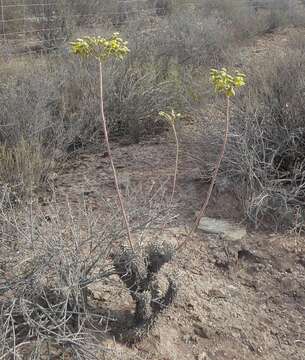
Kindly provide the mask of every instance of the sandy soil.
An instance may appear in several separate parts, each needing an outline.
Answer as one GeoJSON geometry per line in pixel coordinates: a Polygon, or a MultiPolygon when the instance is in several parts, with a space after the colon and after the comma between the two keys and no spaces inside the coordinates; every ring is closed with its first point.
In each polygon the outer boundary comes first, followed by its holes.
{"type": "MultiPolygon", "coordinates": [[[[134,358],[162,360],[198,359],[223,360],[261,359],[272,360],[305,360],[305,238],[272,234],[253,233],[241,241],[229,242],[218,236],[214,236],[198,231],[165,270],[174,276],[178,284],[178,295],[173,305],[159,316],[155,325],[144,339],[131,346],[120,342],[119,330],[114,334],[109,333],[109,338],[105,340],[105,345],[122,353],[122,358],[134,358]],[[112,335],[117,335],[114,342],[112,335]]],[[[71,203],[78,203],[80,196],[84,196],[95,211],[103,211],[102,206],[98,199],[98,194],[102,193],[104,197],[114,197],[113,184],[106,154],[98,152],[94,154],[79,153],[68,161],[55,180],[58,199],[69,197],[71,203]]],[[[165,182],[170,186],[174,160],[174,145],[164,139],[127,146],[114,145],[114,150],[122,184],[128,183],[138,187],[140,183],[165,182]]],[[[184,225],[189,224],[205,193],[207,185],[201,180],[197,170],[185,157],[180,164],[181,170],[178,183],[177,200],[178,205],[176,211],[181,214],[174,227],[167,229],[164,236],[167,240],[178,244],[184,225]]],[[[126,322],[133,310],[129,296],[122,290],[105,284],[93,289],[92,301],[117,312],[118,321],[126,322]]],[[[230,193],[218,192],[217,187],[207,215],[236,220],[242,220],[238,204],[230,193]]],[[[112,284],[120,285],[118,279],[113,279],[112,284]]]]}

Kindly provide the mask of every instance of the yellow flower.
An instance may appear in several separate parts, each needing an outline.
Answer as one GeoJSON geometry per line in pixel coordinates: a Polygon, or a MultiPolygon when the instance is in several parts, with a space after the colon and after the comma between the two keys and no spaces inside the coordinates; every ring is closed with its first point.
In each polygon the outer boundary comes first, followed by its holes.
{"type": "Polygon", "coordinates": [[[94,37],[85,37],[77,40],[71,43],[71,49],[74,54],[84,57],[92,56],[96,58],[101,61],[106,60],[110,57],[115,57],[121,59],[128,54],[129,50],[127,46],[127,42],[122,40],[119,36],[119,33],[115,32],[110,38],[94,37]]]}
{"type": "Polygon", "coordinates": [[[215,69],[211,69],[210,73],[210,77],[211,81],[213,84],[216,92],[221,93],[225,93],[226,96],[230,97],[235,96],[235,88],[239,88],[245,85],[246,83],[246,78],[245,74],[241,73],[238,71],[235,72],[235,76],[230,75],[225,67],[220,70],[215,69]]]}

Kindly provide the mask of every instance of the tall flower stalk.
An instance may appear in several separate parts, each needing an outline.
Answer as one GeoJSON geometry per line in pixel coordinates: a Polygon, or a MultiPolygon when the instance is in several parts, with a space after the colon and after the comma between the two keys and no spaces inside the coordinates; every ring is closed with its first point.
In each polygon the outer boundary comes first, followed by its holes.
{"type": "Polygon", "coordinates": [[[172,109],[171,113],[167,113],[162,111],[158,114],[162,117],[169,123],[172,128],[175,140],[176,148],[176,153],[175,166],[173,179],[173,183],[171,195],[170,200],[170,204],[172,204],[174,197],[176,189],[177,177],[178,173],[179,157],[179,141],[176,128],[176,123],[181,114],[177,113],[173,110],[172,109]]]}
{"type": "Polygon", "coordinates": [[[122,194],[119,185],[117,172],[114,164],[113,157],[109,141],[107,123],[104,110],[103,81],[103,64],[110,58],[115,57],[113,58],[123,59],[128,54],[129,50],[127,46],[127,42],[122,40],[119,36],[119,33],[114,33],[110,38],[94,37],[85,37],[81,39],[77,39],[76,41],[71,43],[72,52],[77,55],[83,58],[94,58],[98,61],[99,65],[100,89],[100,111],[105,141],[114,179],[116,191],[127,233],[129,244],[132,250],[134,250],[130,227],[126,211],[122,194]]]}
{"type": "Polygon", "coordinates": [[[186,243],[190,237],[198,227],[201,219],[205,214],[214,188],[219,171],[225,152],[227,142],[228,138],[230,121],[230,98],[236,95],[235,89],[244,86],[246,83],[246,76],[238,71],[235,71],[235,75],[230,75],[227,70],[228,69],[223,68],[219,70],[215,69],[211,69],[210,74],[210,79],[217,94],[224,94],[226,99],[226,120],[225,131],[221,151],[218,160],[216,164],[211,182],[208,191],[206,198],[203,203],[187,236],[183,243],[179,245],[178,249],[182,247],[186,243]]]}

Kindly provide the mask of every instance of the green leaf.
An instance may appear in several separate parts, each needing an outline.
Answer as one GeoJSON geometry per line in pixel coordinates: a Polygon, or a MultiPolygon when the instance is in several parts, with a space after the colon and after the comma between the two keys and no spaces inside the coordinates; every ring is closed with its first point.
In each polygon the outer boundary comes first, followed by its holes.
{"type": "Polygon", "coordinates": [[[226,95],[230,97],[235,96],[235,91],[233,87],[232,87],[228,89],[226,93],[226,95]]]}
{"type": "Polygon", "coordinates": [[[118,37],[119,33],[114,33],[110,38],[106,39],[99,36],[97,37],[89,37],[87,36],[81,39],[78,39],[70,44],[71,46],[72,53],[79,55],[83,57],[92,56],[96,58],[101,61],[105,60],[112,56],[121,59],[128,54],[129,50],[127,46],[127,42],[118,37]]]}
{"type": "Polygon", "coordinates": [[[210,72],[210,79],[213,84],[216,91],[217,92],[226,94],[226,96],[235,96],[235,87],[239,88],[245,85],[246,83],[245,78],[246,78],[245,74],[238,72],[240,71],[235,71],[235,76],[230,75],[227,70],[226,68],[222,68],[219,70],[215,69],[211,69],[210,72]]]}

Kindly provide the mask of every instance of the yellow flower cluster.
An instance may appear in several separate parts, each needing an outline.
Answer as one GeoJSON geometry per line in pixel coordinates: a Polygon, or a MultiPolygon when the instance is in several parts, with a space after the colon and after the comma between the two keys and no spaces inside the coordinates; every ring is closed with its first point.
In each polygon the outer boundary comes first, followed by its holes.
{"type": "Polygon", "coordinates": [[[121,59],[128,54],[129,50],[127,46],[127,42],[122,40],[119,36],[119,33],[115,32],[110,38],[94,37],[86,37],[78,39],[74,42],[71,43],[71,49],[73,53],[82,57],[94,57],[101,61],[107,60],[111,56],[121,59]]]}
{"type": "Polygon", "coordinates": [[[225,67],[220,70],[214,69],[211,70],[210,75],[211,80],[215,88],[216,92],[220,93],[224,93],[229,97],[235,96],[235,88],[239,88],[245,85],[246,83],[246,76],[238,71],[235,72],[235,76],[230,75],[225,67]]]}

